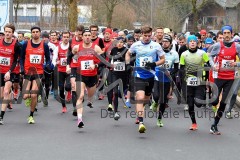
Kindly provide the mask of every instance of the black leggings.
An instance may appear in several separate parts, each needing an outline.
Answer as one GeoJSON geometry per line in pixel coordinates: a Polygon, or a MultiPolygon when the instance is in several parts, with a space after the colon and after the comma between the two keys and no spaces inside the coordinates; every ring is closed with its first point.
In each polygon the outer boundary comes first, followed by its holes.
{"type": "MultiPolygon", "coordinates": [[[[123,83],[123,92],[126,88],[127,90],[127,83],[128,75],[123,73],[117,73],[113,71],[109,71],[107,82],[108,82],[108,87],[110,87],[112,83],[113,83],[119,79],[121,79],[123,83]]],[[[118,91],[118,86],[120,85],[115,85],[117,86],[113,86],[115,87],[109,91],[108,90],[107,97],[108,95],[108,100],[109,104],[112,104],[113,94],[114,92],[114,112],[117,112],[118,110],[118,96],[119,98],[118,91]]],[[[123,96],[122,98],[124,98],[123,96]]]]}
{"type": "Polygon", "coordinates": [[[153,98],[155,102],[156,103],[160,104],[158,119],[162,119],[162,116],[165,111],[165,107],[168,102],[168,100],[167,96],[170,90],[170,82],[167,82],[163,83],[165,82],[154,81],[154,87],[153,98]]]}
{"type": "Polygon", "coordinates": [[[58,83],[59,87],[60,100],[61,102],[63,107],[67,106],[66,105],[65,100],[65,90],[67,91],[71,91],[68,89],[71,89],[70,79],[70,75],[64,72],[59,72],[59,85],[58,83]]]}
{"type": "MultiPolygon", "coordinates": [[[[214,79],[214,81],[218,89],[217,98],[212,104],[214,106],[216,106],[219,102],[219,96],[222,90],[222,101],[221,99],[220,105],[217,111],[217,116],[215,118],[215,122],[214,122],[216,126],[219,122],[221,117],[222,117],[223,113],[225,110],[226,105],[225,101],[231,88],[234,81],[235,80],[230,80],[218,79],[214,79]]],[[[213,92],[214,94],[214,91],[213,92]]]]}
{"type": "Polygon", "coordinates": [[[190,117],[192,121],[192,123],[196,123],[195,113],[194,108],[194,104],[198,107],[200,108],[202,105],[201,103],[196,102],[196,98],[201,100],[205,100],[205,85],[193,86],[187,86],[185,82],[184,82],[182,86],[183,95],[188,105],[189,109],[188,109],[190,117]]]}

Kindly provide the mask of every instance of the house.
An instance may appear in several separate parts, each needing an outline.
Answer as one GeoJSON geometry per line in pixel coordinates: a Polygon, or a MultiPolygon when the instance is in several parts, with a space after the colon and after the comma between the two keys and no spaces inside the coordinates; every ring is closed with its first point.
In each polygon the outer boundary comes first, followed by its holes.
{"type": "MultiPolygon", "coordinates": [[[[198,16],[199,18],[197,22],[196,21],[199,31],[200,29],[213,30],[217,30],[221,29],[222,26],[227,24],[232,26],[236,32],[240,31],[240,0],[208,0],[208,1],[199,11],[198,16]]],[[[191,13],[189,14],[188,14],[183,25],[182,30],[183,32],[188,31],[194,31],[193,28],[193,14],[191,13]]]]}
{"type": "MultiPolygon", "coordinates": [[[[55,9],[53,5],[51,4],[45,4],[41,5],[36,3],[30,3],[26,4],[20,4],[18,8],[16,14],[14,11],[13,15],[13,19],[17,27],[25,29],[25,28],[29,29],[31,25],[39,25],[45,29],[51,29],[56,25],[52,22],[56,22],[54,21],[55,15],[55,9]],[[41,18],[41,13],[42,15],[42,21],[41,18]],[[17,20],[16,18],[15,16],[17,16],[17,20]]],[[[60,30],[69,28],[68,27],[68,19],[67,10],[66,6],[60,6],[60,5],[56,7],[58,12],[57,19],[57,26],[58,28],[53,28],[60,30]]],[[[85,24],[90,24],[91,16],[91,6],[83,5],[78,5],[78,23],[85,24]]]]}

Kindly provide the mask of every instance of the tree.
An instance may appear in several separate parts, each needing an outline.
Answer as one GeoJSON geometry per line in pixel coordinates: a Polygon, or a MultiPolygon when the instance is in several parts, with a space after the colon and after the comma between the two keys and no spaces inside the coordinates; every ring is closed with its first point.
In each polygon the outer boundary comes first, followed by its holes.
{"type": "Polygon", "coordinates": [[[54,28],[58,27],[57,26],[57,24],[58,20],[57,22],[58,12],[58,0],[53,0],[54,10],[54,28]]]}
{"type": "Polygon", "coordinates": [[[115,7],[123,1],[124,0],[103,0],[103,4],[106,6],[107,10],[106,17],[107,15],[107,27],[111,28],[112,24],[112,18],[114,10],[115,7]]]}
{"type": "Polygon", "coordinates": [[[71,31],[75,31],[76,27],[78,23],[78,11],[77,4],[78,6],[77,0],[69,0],[68,14],[69,28],[71,31]]]}

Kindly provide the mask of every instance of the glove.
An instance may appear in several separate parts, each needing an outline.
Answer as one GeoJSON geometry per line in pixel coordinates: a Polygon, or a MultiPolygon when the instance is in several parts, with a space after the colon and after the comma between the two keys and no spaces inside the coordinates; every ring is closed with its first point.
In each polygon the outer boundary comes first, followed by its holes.
{"type": "Polygon", "coordinates": [[[156,63],[154,62],[148,62],[145,64],[145,68],[150,69],[154,69],[156,67],[156,63]]]}
{"type": "Polygon", "coordinates": [[[132,70],[132,66],[130,64],[126,64],[126,71],[131,71],[132,70]]]}

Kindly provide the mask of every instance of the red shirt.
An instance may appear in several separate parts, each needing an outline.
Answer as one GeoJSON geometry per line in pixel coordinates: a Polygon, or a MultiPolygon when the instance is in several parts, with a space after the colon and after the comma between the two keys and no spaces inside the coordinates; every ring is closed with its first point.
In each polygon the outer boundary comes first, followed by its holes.
{"type": "MultiPolygon", "coordinates": [[[[73,57],[70,64],[71,69],[72,68],[76,68],[80,66],[79,65],[78,60],[75,60],[73,57]]],[[[82,44],[82,41],[77,41],[75,36],[74,38],[73,36],[72,40],[71,47],[72,48],[76,45],[82,44]]]]}
{"type": "Polygon", "coordinates": [[[67,58],[67,54],[68,48],[64,50],[64,48],[63,50],[60,44],[58,47],[58,58],[60,62],[61,63],[57,65],[59,73],[60,72],[66,72],[67,58]]]}
{"type": "Polygon", "coordinates": [[[229,64],[231,63],[229,62],[236,62],[236,57],[237,53],[235,44],[234,42],[230,48],[226,48],[223,43],[224,42],[220,42],[221,48],[217,58],[217,61],[219,65],[218,78],[221,79],[234,79],[235,75],[235,71],[234,70],[230,70],[232,69],[229,64]]]}
{"type": "MultiPolygon", "coordinates": [[[[91,51],[89,50],[86,52],[84,52],[84,48],[85,49],[82,44],[79,45],[78,60],[79,65],[80,63],[80,68],[78,72],[79,73],[84,76],[93,76],[97,75],[97,70],[96,66],[94,70],[87,69],[89,68],[89,65],[93,64],[97,64],[101,61],[94,55],[97,54],[94,50],[95,46],[96,45],[92,43],[92,46],[89,48],[93,49],[91,51]]],[[[88,47],[87,49],[89,49],[88,47]]]]}
{"type": "Polygon", "coordinates": [[[4,74],[8,72],[10,69],[14,59],[14,49],[16,41],[14,38],[12,42],[9,46],[5,46],[3,41],[5,40],[3,39],[1,40],[0,41],[0,73],[4,73],[4,74]]]}
{"type": "Polygon", "coordinates": [[[31,42],[32,41],[28,41],[27,48],[26,47],[26,52],[24,68],[26,73],[28,74],[30,68],[35,67],[35,68],[37,72],[37,74],[43,74],[44,72],[43,66],[44,60],[44,41],[41,41],[40,45],[38,46],[40,47],[34,48],[32,47],[31,42]]]}

